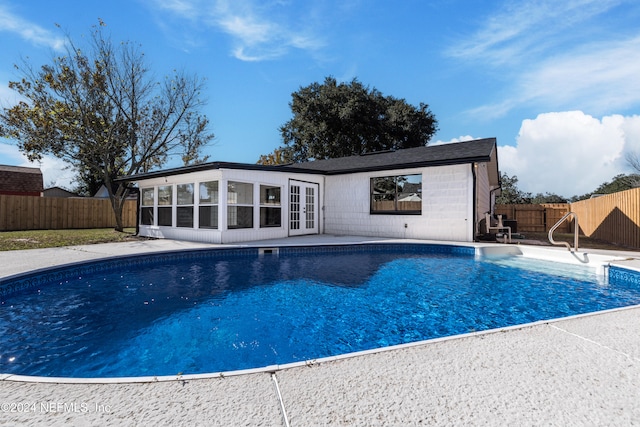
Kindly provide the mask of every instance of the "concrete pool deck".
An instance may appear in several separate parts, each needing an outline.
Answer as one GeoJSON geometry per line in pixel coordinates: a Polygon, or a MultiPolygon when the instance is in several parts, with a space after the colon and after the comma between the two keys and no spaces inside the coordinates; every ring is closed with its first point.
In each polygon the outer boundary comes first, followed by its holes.
{"type": "MultiPolygon", "coordinates": [[[[203,425],[326,426],[500,425],[629,425],[640,423],[640,307],[623,309],[506,329],[436,340],[391,350],[268,372],[203,379],[132,383],[78,384],[12,381],[10,376],[0,377],[0,425],[60,426],[65,425],[133,426],[144,425],[203,425]]],[[[134,242],[22,251],[0,252],[0,277],[56,265],[130,254],[212,247],[216,245],[162,240],[143,240],[134,242]]],[[[343,244],[391,240],[331,236],[311,236],[277,241],[257,242],[258,246],[276,246],[282,244],[343,244]]],[[[640,269],[640,253],[591,250],[585,252],[623,259],[618,264],[640,269]]],[[[565,252],[565,248],[548,248],[565,252]]]]}

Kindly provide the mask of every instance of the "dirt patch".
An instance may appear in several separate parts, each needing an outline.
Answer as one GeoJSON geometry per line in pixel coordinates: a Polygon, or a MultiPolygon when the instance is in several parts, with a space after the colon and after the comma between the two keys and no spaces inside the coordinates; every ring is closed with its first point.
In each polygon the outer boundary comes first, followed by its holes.
{"type": "MultiPolygon", "coordinates": [[[[640,248],[629,247],[584,236],[579,236],[579,240],[578,244],[579,248],[592,249],[614,250],[623,251],[633,251],[640,252],[640,248]]],[[[552,246],[548,239],[548,233],[522,232],[522,239],[512,239],[513,243],[547,246],[552,246]]],[[[556,242],[566,242],[573,246],[574,240],[574,234],[554,234],[553,237],[556,242]]]]}
{"type": "Polygon", "coordinates": [[[16,238],[14,239],[9,239],[10,242],[22,243],[35,244],[39,243],[39,241],[34,239],[26,238],[16,238]]]}

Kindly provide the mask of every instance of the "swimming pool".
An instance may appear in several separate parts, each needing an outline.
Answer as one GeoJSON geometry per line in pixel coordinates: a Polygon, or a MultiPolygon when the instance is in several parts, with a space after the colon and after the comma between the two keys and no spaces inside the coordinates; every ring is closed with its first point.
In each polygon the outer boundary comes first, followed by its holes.
{"type": "Polygon", "coordinates": [[[3,283],[0,289],[0,372],[27,375],[75,377],[108,377],[174,375],[237,370],[294,362],[560,317],[640,303],[638,287],[634,280],[606,279],[589,268],[511,257],[478,260],[474,248],[440,245],[365,245],[305,248],[281,248],[260,256],[258,248],[195,251],[95,262],[28,275],[3,283]]]}

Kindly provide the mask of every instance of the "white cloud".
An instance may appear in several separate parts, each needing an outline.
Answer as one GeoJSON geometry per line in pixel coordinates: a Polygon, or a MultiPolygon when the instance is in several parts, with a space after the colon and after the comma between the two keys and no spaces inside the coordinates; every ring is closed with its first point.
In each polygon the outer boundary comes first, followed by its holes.
{"type": "Polygon", "coordinates": [[[519,94],[524,100],[540,101],[551,105],[560,107],[578,104],[581,108],[600,113],[628,108],[640,101],[640,36],[624,41],[602,44],[585,48],[583,53],[551,58],[532,71],[521,77],[519,94]]]}
{"type": "Polygon", "coordinates": [[[640,59],[640,36],[624,40],[587,45],[581,48],[579,52],[575,51],[551,57],[530,66],[526,72],[514,77],[512,86],[508,89],[509,95],[497,103],[480,106],[468,111],[472,116],[487,118],[503,117],[513,109],[525,105],[554,109],[579,109],[589,111],[595,114],[601,114],[628,109],[640,103],[640,59]]]}
{"type": "Polygon", "coordinates": [[[156,2],[156,6],[160,8],[182,16],[189,19],[197,19],[201,5],[189,0],[164,0],[156,2]]]}
{"type": "MultiPolygon", "coordinates": [[[[231,2],[226,0],[218,0],[209,17],[218,27],[233,38],[234,47],[233,54],[238,59],[246,61],[258,61],[276,58],[283,55],[293,48],[314,50],[323,44],[320,39],[310,36],[303,31],[295,30],[285,14],[276,14],[272,16],[280,16],[279,20],[268,18],[261,11],[259,6],[248,0],[231,2]]],[[[291,5],[275,5],[281,8],[287,8],[291,5]]]]}
{"type": "Polygon", "coordinates": [[[629,151],[640,152],[640,116],[611,115],[598,119],[579,111],[569,111],[541,114],[532,120],[523,120],[515,147],[507,146],[499,146],[499,165],[501,170],[510,176],[517,175],[519,189],[533,194],[550,192],[567,197],[584,194],[595,190],[599,185],[612,179],[615,175],[631,172],[625,160],[625,153],[629,151]]]}
{"type": "Polygon", "coordinates": [[[553,0],[527,0],[519,2],[506,2],[502,8],[489,14],[475,32],[449,49],[446,53],[455,58],[499,70],[499,79],[504,82],[503,88],[493,93],[491,102],[466,111],[472,116],[485,119],[503,117],[516,108],[532,107],[539,111],[583,110],[600,116],[626,110],[640,103],[640,32],[634,24],[620,28],[615,23],[639,13],[637,4],[624,0],[575,0],[560,2],[553,0]]]}
{"type": "Polygon", "coordinates": [[[469,135],[465,135],[457,138],[453,138],[447,141],[438,140],[434,142],[430,142],[429,145],[431,146],[447,144],[461,142],[474,140],[475,138],[469,135]]]}
{"type": "Polygon", "coordinates": [[[534,52],[559,44],[576,32],[576,28],[593,18],[608,11],[623,2],[623,0],[576,0],[559,2],[555,0],[527,0],[515,2],[506,1],[503,8],[486,17],[479,29],[468,38],[451,47],[447,53],[452,56],[462,59],[470,59],[485,62],[495,66],[501,66],[505,64],[514,64],[531,57],[534,52]]]}
{"type": "Polygon", "coordinates": [[[0,31],[10,32],[18,35],[25,40],[36,45],[49,47],[55,50],[63,49],[64,43],[64,38],[54,36],[51,32],[35,24],[23,19],[9,10],[6,6],[0,4],[0,31]]]}
{"type": "MultiPolygon", "coordinates": [[[[14,162],[26,160],[21,154],[16,147],[5,143],[0,143],[0,157],[5,163],[9,164],[9,162],[14,162]]],[[[10,165],[18,165],[13,163],[10,165]]]]}
{"type": "Polygon", "coordinates": [[[295,4],[277,2],[268,4],[254,0],[218,0],[212,3],[199,0],[172,0],[168,2],[161,0],[151,0],[157,9],[168,11],[176,15],[189,20],[195,25],[202,24],[206,26],[216,28],[231,37],[232,45],[231,52],[234,57],[243,61],[259,61],[277,58],[286,54],[292,49],[298,49],[314,51],[325,45],[322,38],[314,34],[313,25],[301,25],[305,20],[299,14],[299,10],[294,9],[295,4]]]}

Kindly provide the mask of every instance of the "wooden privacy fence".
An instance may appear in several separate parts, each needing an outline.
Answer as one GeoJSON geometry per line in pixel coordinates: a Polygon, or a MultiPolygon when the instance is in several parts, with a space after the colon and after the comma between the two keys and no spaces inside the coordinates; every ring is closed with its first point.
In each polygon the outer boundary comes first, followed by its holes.
{"type": "MultiPolygon", "coordinates": [[[[569,204],[517,205],[496,205],[494,210],[496,214],[506,215],[508,219],[516,219],[518,232],[547,232],[560,219],[568,212],[575,212],[578,218],[580,234],[627,247],[640,248],[640,187],[569,204]]],[[[573,221],[566,221],[557,229],[557,233],[566,233],[573,232],[573,221]]]]}
{"type": "Polygon", "coordinates": [[[571,210],[577,214],[581,233],[587,236],[629,247],[640,248],[640,188],[632,189],[577,202],[571,204],[571,210]]]}
{"type": "Polygon", "coordinates": [[[374,212],[377,211],[396,211],[396,202],[397,204],[397,209],[401,211],[420,211],[422,208],[422,201],[391,201],[386,200],[382,201],[375,201],[372,207],[374,212]]]}
{"type": "MultiPolygon", "coordinates": [[[[551,227],[567,213],[570,211],[570,204],[562,203],[556,204],[547,204],[525,205],[527,204],[503,205],[497,204],[493,212],[507,217],[505,219],[517,221],[517,228],[518,232],[548,232],[551,227]]],[[[572,222],[564,222],[556,231],[560,233],[567,233],[572,231],[572,222]]]]}
{"type": "MultiPolygon", "coordinates": [[[[110,228],[116,226],[114,214],[109,199],[77,198],[60,198],[0,195],[0,231],[48,229],[73,229],[96,228],[110,228]]],[[[126,200],[123,212],[123,226],[128,227],[136,227],[136,208],[137,204],[135,200],[126,200]]]]}

